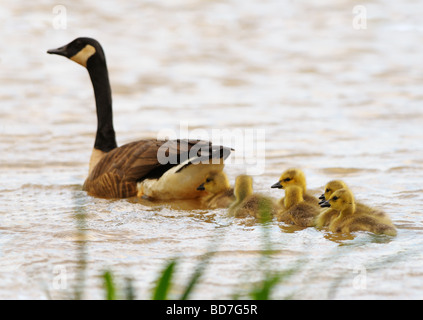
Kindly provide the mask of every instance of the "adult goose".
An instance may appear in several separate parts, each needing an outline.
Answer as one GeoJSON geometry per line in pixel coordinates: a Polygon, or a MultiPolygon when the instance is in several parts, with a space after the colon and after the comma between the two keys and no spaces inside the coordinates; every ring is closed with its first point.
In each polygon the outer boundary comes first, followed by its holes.
{"type": "MultiPolygon", "coordinates": [[[[176,199],[195,198],[201,196],[201,192],[196,189],[204,180],[206,175],[210,172],[223,170],[223,162],[230,154],[232,149],[221,146],[214,146],[209,141],[195,140],[168,140],[146,139],[126,144],[120,147],[117,146],[113,124],[112,111],[112,96],[105,56],[104,52],[99,42],[91,38],[82,37],[74,40],[68,44],[59,48],[48,50],[47,53],[64,56],[83,66],[88,70],[94,91],[97,115],[97,131],[94,146],[89,164],[89,173],[82,188],[90,195],[105,198],[125,198],[137,195],[137,185],[148,179],[149,183],[143,186],[142,192],[149,193],[148,187],[156,191],[154,182],[160,180],[160,189],[167,199],[172,198],[176,199]],[[170,183],[171,190],[165,190],[166,182],[161,177],[171,178],[172,182],[177,181],[185,181],[178,188],[174,188],[174,183],[170,183]]],[[[160,192],[153,192],[154,196],[160,200],[160,192]]]]}

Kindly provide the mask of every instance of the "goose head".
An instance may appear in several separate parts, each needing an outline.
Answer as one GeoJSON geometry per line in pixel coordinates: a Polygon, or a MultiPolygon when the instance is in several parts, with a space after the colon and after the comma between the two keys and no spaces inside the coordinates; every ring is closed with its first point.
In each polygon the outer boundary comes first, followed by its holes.
{"type": "Polygon", "coordinates": [[[105,64],[105,57],[104,52],[101,46],[98,41],[92,38],[84,37],[80,37],[67,44],[61,47],[55,49],[51,49],[46,52],[52,54],[60,55],[66,57],[75,62],[87,68],[92,64],[100,62],[105,64]]]}
{"type": "Polygon", "coordinates": [[[304,194],[306,190],[306,180],[304,172],[302,170],[293,168],[295,169],[289,169],[284,172],[283,173],[280,178],[278,182],[272,185],[271,188],[285,189],[289,186],[295,185],[301,187],[303,191],[304,194]]]}
{"type": "Polygon", "coordinates": [[[205,191],[212,194],[217,194],[225,191],[229,189],[230,187],[228,179],[225,173],[223,172],[214,172],[208,174],[205,181],[196,190],[205,191]]]}
{"type": "Polygon", "coordinates": [[[324,201],[321,205],[321,207],[330,207],[337,211],[341,212],[344,211],[350,211],[354,212],[355,210],[355,204],[354,197],[351,191],[348,189],[343,188],[336,191],[332,194],[328,200],[324,201]]]}
{"type": "MultiPolygon", "coordinates": [[[[94,148],[104,152],[108,152],[117,147],[114,128],[113,127],[112,104],[112,99],[111,90],[105,56],[102,48],[98,41],[94,39],[85,37],[80,37],[65,45],[56,49],[50,49],[46,53],[63,56],[85,67],[90,76],[94,91],[97,113],[97,119],[98,123],[95,143],[94,148]]],[[[90,171],[94,167],[90,165],[90,171]]]]}

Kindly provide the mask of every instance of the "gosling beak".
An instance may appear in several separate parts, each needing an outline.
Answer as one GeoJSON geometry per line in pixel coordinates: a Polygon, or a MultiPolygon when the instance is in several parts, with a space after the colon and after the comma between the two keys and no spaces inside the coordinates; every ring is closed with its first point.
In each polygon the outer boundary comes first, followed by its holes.
{"type": "Polygon", "coordinates": [[[331,207],[330,203],[328,202],[330,201],[323,201],[318,204],[322,207],[331,207]]]}
{"type": "Polygon", "coordinates": [[[54,49],[51,49],[47,51],[48,52],[46,53],[59,55],[67,57],[68,54],[67,49],[67,45],[54,49]]]}
{"type": "Polygon", "coordinates": [[[325,195],[323,194],[318,198],[321,200],[325,200],[325,195]]]}
{"type": "Polygon", "coordinates": [[[205,190],[204,183],[200,185],[197,189],[197,190],[202,191],[204,191],[205,190]]]}
{"type": "Polygon", "coordinates": [[[272,185],[271,188],[274,188],[283,189],[283,187],[280,182],[279,180],[278,182],[272,185]]]}

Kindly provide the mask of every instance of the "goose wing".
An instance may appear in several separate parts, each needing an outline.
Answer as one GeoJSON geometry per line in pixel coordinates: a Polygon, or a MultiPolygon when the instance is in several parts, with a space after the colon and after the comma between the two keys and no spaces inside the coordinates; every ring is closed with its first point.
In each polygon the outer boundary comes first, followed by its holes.
{"type": "Polygon", "coordinates": [[[148,178],[158,178],[171,168],[189,159],[194,155],[203,159],[218,157],[226,159],[230,153],[230,148],[218,146],[213,146],[209,141],[195,140],[162,140],[148,139],[129,143],[113,150],[108,153],[100,160],[86,180],[84,184],[83,189],[91,195],[106,198],[124,198],[136,196],[137,192],[137,182],[141,181],[148,178]]]}

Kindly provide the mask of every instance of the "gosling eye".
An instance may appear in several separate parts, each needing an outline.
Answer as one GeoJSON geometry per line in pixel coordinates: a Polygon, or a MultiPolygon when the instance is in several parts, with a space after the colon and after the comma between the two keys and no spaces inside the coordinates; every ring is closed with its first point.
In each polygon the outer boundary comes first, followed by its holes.
{"type": "Polygon", "coordinates": [[[209,178],[208,179],[207,177],[206,182],[211,182],[213,180],[209,178]]]}
{"type": "Polygon", "coordinates": [[[324,191],[327,193],[331,192],[330,191],[330,189],[328,188],[324,191]]]}
{"type": "Polygon", "coordinates": [[[336,196],[335,196],[331,199],[335,201],[339,198],[336,196]]]}
{"type": "Polygon", "coordinates": [[[291,179],[292,178],[287,178],[282,181],[286,182],[289,182],[291,179]]]}

